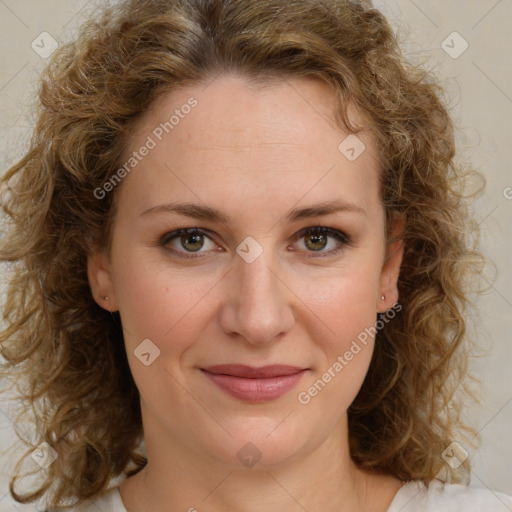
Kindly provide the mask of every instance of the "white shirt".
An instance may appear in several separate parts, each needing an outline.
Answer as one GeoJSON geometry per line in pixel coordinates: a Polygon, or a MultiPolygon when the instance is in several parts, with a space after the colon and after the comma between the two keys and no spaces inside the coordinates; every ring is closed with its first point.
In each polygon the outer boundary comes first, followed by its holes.
{"type": "MultiPolygon", "coordinates": [[[[395,496],[387,512],[512,512],[512,497],[492,490],[453,484],[444,484],[438,480],[433,480],[427,488],[422,482],[416,481],[409,482],[402,487],[395,496]]],[[[121,512],[126,512],[124,508],[120,508],[121,512]]]]}
{"type": "MultiPolygon", "coordinates": [[[[421,481],[412,481],[403,485],[395,496],[387,512],[512,512],[512,497],[501,493],[485,489],[453,484],[444,484],[438,480],[433,480],[427,488],[421,481]]],[[[80,506],[72,509],[77,512],[127,512],[122,502],[118,487],[114,487],[100,495],[95,500],[84,503],[80,506]]]]}

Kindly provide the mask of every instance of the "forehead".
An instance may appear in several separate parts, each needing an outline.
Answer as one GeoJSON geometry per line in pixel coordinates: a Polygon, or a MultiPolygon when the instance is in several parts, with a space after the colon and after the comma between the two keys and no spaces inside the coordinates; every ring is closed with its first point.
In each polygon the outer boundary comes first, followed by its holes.
{"type": "MultiPolygon", "coordinates": [[[[189,139],[193,136],[203,142],[225,140],[233,146],[242,144],[247,147],[254,146],[259,142],[285,142],[292,143],[295,138],[296,145],[323,148],[334,138],[335,143],[345,130],[337,126],[334,117],[336,93],[329,85],[319,79],[309,78],[287,78],[255,83],[243,77],[230,75],[217,78],[210,82],[179,87],[160,96],[138,123],[132,142],[157,128],[159,123],[168,127],[160,135],[172,142],[170,137],[164,137],[172,132],[175,140],[189,139]],[[188,107],[191,102],[196,105],[192,108],[188,107]]],[[[362,137],[370,137],[366,119],[350,103],[348,109],[350,119],[357,127],[362,129],[362,137]]]]}
{"type": "Polygon", "coordinates": [[[231,192],[235,186],[255,195],[279,196],[286,193],[292,201],[307,193],[312,197],[325,195],[326,190],[357,197],[359,201],[378,199],[378,166],[374,142],[362,116],[350,105],[348,110],[351,121],[363,129],[354,136],[339,128],[334,121],[335,93],[326,83],[308,78],[288,79],[256,86],[239,77],[222,77],[211,82],[178,88],[161,96],[138,123],[128,144],[126,159],[151,139],[153,146],[128,179],[140,197],[147,195],[146,202],[161,200],[177,191],[191,195],[205,196],[214,191],[222,197],[222,191],[231,192]]]}

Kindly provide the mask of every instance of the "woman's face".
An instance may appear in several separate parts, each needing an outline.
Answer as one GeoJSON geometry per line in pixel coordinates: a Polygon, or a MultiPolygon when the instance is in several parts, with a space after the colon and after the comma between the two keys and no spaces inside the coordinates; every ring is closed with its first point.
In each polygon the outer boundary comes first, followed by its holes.
{"type": "MultiPolygon", "coordinates": [[[[251,87],[242,78],[224,77],[210,83],[174,90],[157,101],[133,133],[117,193],[118,204],[110,256],[99,252],[89,259],[89,276],[94,295],[103,308],[120,311],[129,363],[140,394],[146,441],[166,443],[178,450],[227,464],[275,464],[309,453],[345,428],[346,412],[366,376],[373,349],[372,327],[378,313],[390,309],[398,299],[396,285],[402,251],[386,245],[384,211],[379,199],[378,167],[374,143],[367,129],[350,138],[335,125],[333,116],[334,94],[325,83],[309,79],[292,79],[264,88],[251,87]],[[271,368],[259,374],[240,367],[211,368],[220,365],[241,365],[257,368],[282,364],[296,369],[271,368]],[[176,236],[177,229],[196,228],[200,231],[176,236]]],[[[351,110],[352,120],[362,120],[351,110]]]]}

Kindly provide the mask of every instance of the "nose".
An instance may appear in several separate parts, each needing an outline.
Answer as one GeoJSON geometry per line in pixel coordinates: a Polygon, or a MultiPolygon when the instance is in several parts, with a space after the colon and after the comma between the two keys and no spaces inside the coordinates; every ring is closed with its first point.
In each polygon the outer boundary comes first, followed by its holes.
{"type": "Polygon", "coordinates": [[[234,260],[232,269],[225,278],[220,315],[220,323],[223,330],[230,336],[238,336],[247,343],[253,345],[268,345],[290,330],[294,323],[294,303],[297,299],[293,293],[284,281],[280,265],[272,255],[270,249],[264,249],[262,254],[250,263],[237,255],[234,260]]]}

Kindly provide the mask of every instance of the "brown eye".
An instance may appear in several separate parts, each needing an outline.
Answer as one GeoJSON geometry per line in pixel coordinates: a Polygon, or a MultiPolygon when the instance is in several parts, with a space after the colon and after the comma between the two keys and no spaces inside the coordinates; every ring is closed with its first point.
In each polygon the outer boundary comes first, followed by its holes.
{"type": "MultiPolygon", "coordinates": [[[[299,240],[304,238],[304,245],[306,248],[306,252],[312,253],[317,252],[321,256],[328,256],[336,254],[344,248],[345,246],[350,245],[350,239],[345,233],[328,227],[317,226],[300,231],[296,238],[299,240]],[[329,245],[330,238],[338,242],[330,245],[335,245],[329,250],[325,250],[329,245]]],[[[315,257],[315,256],[308,254],[307,257],[315,257]]]]}
{"type": "Polygon", "coordinates": [[[205,245],[205,241],[209,240],[211,244],[215,245],[208,235],[204,231],[197,228],[185,228],[165,234],[159,241],[159,245],[168,249],[182,257],[196,257],[194,256],[187,256],[187,253],[197,253],[208,252],[206,251],[201,251],[205,245]]]}
{"type": "Polygon", "coordinates": [[[305,245],[310,249],[314,251],[318,251],[324,249],[327,245],[328,241],[328,237],[324,234],[308,233],[310,234],[305,235],[305,245]]]}
{"type": "Polygon", "coordinates": [[[184,235],[181,235],[180,240],[182,247],[189,251],[195,252],[201,249],[204,243],[203,236],[202,234],[188,234],[184,235]]]}

